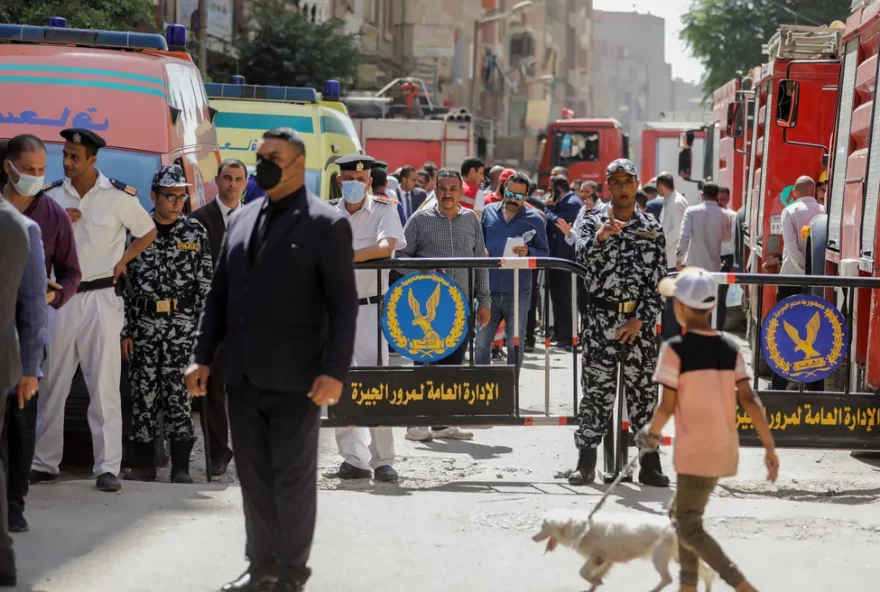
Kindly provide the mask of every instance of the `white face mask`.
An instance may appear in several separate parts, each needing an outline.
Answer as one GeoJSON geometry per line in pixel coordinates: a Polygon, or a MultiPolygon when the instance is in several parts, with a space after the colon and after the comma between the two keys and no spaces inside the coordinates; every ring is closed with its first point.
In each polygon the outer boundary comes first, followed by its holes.
{"type": "Polygon", "coordinates": [[[355,180],[347,180],[342,182],[342,191],[345,201],[354,205],[360,203],[364,198],[366,191],[366,184],[355,180]]]}
{"type": "Polygon", "coordinates": [[[12,178],[8,179],[12,182],[16,192],[20,195],[26,197],[31,197],[36,195],[40,191],[44,184],[45,176],[38,176],[27,175],[19,172],[10,160],[10,166],[15,173],[19,176],[19,180],[16,182],[12,181],[12,178]]]}

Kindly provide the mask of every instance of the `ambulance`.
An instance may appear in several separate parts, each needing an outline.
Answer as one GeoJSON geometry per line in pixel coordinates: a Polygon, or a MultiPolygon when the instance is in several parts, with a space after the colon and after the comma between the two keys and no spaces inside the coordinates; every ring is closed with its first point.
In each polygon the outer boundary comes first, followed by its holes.
{"type": "Polygon", "coordinates": [[[257,144],[265,131],[278,127],[289,127],[301,134],[306,146],[306,169],[305,184],[309,190],[325,199],[341,198],[341,188],[338,182],[339,168],[335,163],[338,157],[346,154],[363,152],[360,140],[344,104],[339,101],[340,84],[333,80],[327,81],[322,94],[313,88],[254,85],[248,85],[242,75],[231,76],[230,83],[207,83],[206,87],[212,108],[217,111],[215,121],[222,158],[236,158],[243,161],[252,175],[255,167],[257,144]]]}

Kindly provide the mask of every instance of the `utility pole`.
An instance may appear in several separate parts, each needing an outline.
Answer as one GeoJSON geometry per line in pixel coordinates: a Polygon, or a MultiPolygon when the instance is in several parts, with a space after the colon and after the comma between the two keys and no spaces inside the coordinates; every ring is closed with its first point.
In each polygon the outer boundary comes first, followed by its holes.
{"type": "Polygon", "coordinates": [[[207,62],[207,34],[208,12],[208,0],[199,0],[198,7],[199,24],[198,39],[198,61],[201,74],[205,77],[207,62]]]}

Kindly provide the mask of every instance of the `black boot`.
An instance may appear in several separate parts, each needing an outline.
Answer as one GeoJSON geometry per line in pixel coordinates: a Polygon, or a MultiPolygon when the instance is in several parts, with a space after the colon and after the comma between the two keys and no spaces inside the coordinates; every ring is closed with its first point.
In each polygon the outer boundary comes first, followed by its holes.
{"type": "Polygon", "coordinates": [[[193,480],[189,473],[189,468],[190,454],[194,445],[194,439],[187,442],[171,442],[170,446],[171,460],[172,465],[171,472],[171,483],[192,484],[193,480]]]}
{"type": "Polygon", "coordinates": [[[133,442],[132,446],[134,454],[134,468],[124,476],[125,480],[152,482],[156,480],[157,474],[153,442],[144,443],[138,442],[133,442]]]}
{"type": "Polygon", "coordinates": [[[651,452],[643,455],[640,460],[639,482],[645,485],[664,488],[669,486],[669,478],[663,474],[661,466],[659,452],[651,452]]]}
{"type": "Polygon", "coordinates": [[[568,476],[569,485],[582,486],[591,484],[595,481],[597,458],[597,452],[596,448],[584,448],[579,450],[579,458],[576,470],[568,476]]]}

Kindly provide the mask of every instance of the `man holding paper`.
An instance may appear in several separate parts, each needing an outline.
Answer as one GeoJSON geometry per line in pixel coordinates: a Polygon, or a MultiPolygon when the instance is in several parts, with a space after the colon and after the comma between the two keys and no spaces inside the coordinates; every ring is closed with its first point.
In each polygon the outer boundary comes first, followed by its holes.
{"type": "MultiPolygon", "coordinates": [[[[549,249],[544,219],[534,210],[524,206],[528,195],[530,180],[524,173],[516,172],[509,177],[503,189],[503,201],[487,205],[481,220],[486,246],[490,257],[548,257],[549,249]]],[[[491,346],[498,326],[504,319],[508,350],[507,362],[511,365],[522,362],[523,350],[514,345],[522,345],[531,301],[532,279],[533,270],[520,270],[518,293],[514,291],[514,270],[489,270],[489,283],[491,295],[491,316],[488,324],[480,330],[476,337],[474,351],[475,365],[490,365],[491,346]],[[519,323],[518,334],[514,334],[514,315],[518,315],[519,323]],[[514,355],[518,349],[519,361],[514,355]]]]}

